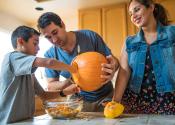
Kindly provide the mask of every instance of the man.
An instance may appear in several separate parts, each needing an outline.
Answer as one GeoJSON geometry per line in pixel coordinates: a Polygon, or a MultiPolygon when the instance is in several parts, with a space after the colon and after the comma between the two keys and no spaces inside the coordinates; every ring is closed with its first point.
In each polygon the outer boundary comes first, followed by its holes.
{"type": "MultiPolygon", "coordinates": [[[[51,12],[47,12],[40,16],[38,20],[38,27],[40,31],[54,46],[49,49],[45,54],[45,57],[50,58],[55,58],[58,60],[62,61],[67,64],[71,63],[72,59],[80,53],[91,51],[95,51],[107,56],[108,62],[110,63],[102,65],[102,70],[106,72],[107,72],[108,75],[104,75],[100,77],[107,79],[104,85],[104,86],[97,90],[92,92],[81,91],[79,95],[77,95],[83,97],[84,101],[84,106],[83,111],[103,111],[104,106],[100,105],[106,100],[112,98],[113,94],[113,87],[111,81],[110,81],[114,75],[115,72],[118,68],[118,60],[113,57],[110,50],[106,45],[101,37],[96,33],[92,31],[87,30],[73,31],[67,32],[64,24],[60,17],[56,14],[51,12]]],[[[69,72],[61,71],[57,71],[46,68],[45,71],[48,83],[48,89],[51,90],[61,90],[68,86],[68,85],[72,84],[69,79],[63,82],[59,81],[59,77],[60,75],[66,78],[70,78],[70,74],[69,72]]]]}

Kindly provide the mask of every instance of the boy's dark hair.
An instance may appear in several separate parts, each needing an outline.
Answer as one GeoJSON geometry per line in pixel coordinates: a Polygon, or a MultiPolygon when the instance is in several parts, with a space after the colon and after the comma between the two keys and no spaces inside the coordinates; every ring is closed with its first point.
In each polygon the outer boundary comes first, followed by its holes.
{"type": "Polygon", "coordinates": [[[47,12],[43,14],[39,17],[38,22],[38,29],[42,28],[40,29],[42,29],[51,24],[52,21],[54,24],[59,26],[62,27],[61,22],[61,18],[56,14],[52,12],[47,12]]]}
{"type": "Polygon", "coordinates": [[[129,6],[132,1],[136,1],[140,3],[146,7],[147,8],[149,8],[151,4],[154,4],[155,6],[154,13],[153,11],[154,16],[157,21],[158,22],[159,22],[163,25],[165,25],[163,26],[169,25],[170,21],[168,20],[167,11],[161,4],[156,3],[155,4],[153,0],[130,0],[129,4],[129,6]]]}
{"type": "Polygon", "coordinates": [[[24,26],[20,26],[16,28],[13,32],[11,36],[11,42],[14,49],[18,48],[17,47],[17,38],[22,37],[20,38],[24,39],[24,41],[28,42],[29,38],[30,38],[34,35],[38,35],[39,37],[40,33],[38,31],[30,27],[24,26]]]}

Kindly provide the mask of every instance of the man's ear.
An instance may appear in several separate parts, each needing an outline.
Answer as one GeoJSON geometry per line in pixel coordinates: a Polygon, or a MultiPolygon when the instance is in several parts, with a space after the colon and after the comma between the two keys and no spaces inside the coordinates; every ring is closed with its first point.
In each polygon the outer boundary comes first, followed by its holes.
{"type": "Polygon", "coordinates": [[[61,27],[65,29],[65,25],[63,21],[61,21],[61,27]]]}

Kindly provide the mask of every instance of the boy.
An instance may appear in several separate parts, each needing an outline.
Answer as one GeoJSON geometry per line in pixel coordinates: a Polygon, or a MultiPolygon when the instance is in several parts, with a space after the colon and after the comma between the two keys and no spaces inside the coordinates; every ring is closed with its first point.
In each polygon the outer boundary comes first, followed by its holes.
{"type": "MultiPolygon", "coordinates": [[[[25,26],[19,26],[18,28],[14,30],[11,37],[12,45],[15,51],[7,54],[4,59],[2,65],[0,77],[0,125],[5,124],[22,120],[30,118],[33,116],[35,107],[35,94],[36,94],[41,97],[43,101],[48,99],[55,98],[59,96],[67,95],[72,94],[79,92],[79,89],[74,85],[72,85],[68,87],[63,90],[49,92],[45,92],[39,84],[35,77],[33,73],[34,73],[38,66],[39,67],[44,67],[51,68],[55,70],[67,70],[67,68],[65,64],[60,62],[53,59],[39,58],[35,56],[37,53],[39,49],[39,32],[29,27],[25,26]]],[[[75,69],[70,69],[73,70],[75,69]]]]}

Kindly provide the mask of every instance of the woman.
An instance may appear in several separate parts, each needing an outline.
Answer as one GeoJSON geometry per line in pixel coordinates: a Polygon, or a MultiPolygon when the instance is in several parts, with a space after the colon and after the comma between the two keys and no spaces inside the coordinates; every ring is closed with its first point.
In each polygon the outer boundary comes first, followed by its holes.
{"type": "Polygon", "coordinates": [[[168,21],[165,9],[159,4],[155,4],[152,0],[131,0],[129,4],[129,11],[131,18],[132,23],[137,26],[140,30],[137,34],[133,36],[129,36],[126,40],[121,56],[120,63],[121,66],[119,72],[116,82],[115,93],[113,99],[115,101],[124,104],[126,113],[133,113],[156,114],[175,114],[175,26],[168,26],[168,21]]]}

